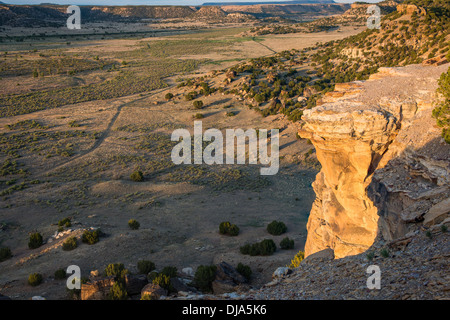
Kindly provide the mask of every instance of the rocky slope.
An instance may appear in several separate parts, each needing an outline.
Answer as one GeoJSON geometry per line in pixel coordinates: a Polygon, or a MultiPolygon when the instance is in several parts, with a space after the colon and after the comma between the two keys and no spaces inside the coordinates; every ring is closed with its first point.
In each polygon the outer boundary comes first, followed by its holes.
{"type": "Polygon", "coordinates": [[[336,86],[335,91],[326,94],[318,107],[304,112],[303,119],[305,123],[299,133],[302,137],[310,139],[316,148],[317,156],[323,167],[313,185],[317,196],[308,223],[308,236],[305,249],[306,256],[326,248],[332,248],[337,258],[360,253],[367,250],[380,233],[386,241],[404,236],[409,230],[408,223],[422,221],[431,208],[442,207],[439,211],[441,219],[449,207],[447,200],[450,193],[448,185],[450,146],[443,141],[431,115],[439,76],[449,67],[445,64],[440,66],[421,66],[415,65],[402,68],[382,68],[366,82],[355,82],[336,86]]]}

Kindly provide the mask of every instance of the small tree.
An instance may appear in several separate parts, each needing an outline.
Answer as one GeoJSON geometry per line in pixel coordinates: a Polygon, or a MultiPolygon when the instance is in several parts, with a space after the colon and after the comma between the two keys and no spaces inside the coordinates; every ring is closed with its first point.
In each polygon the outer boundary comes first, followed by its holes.
{"type": "Polygon", "coordinates": [[[174,96],[172,93],[167,93],[165,96],[165,98],[167,101],[171,100],[174,96]]]}
{"type": "Polygon", "coordinates": [[[68,237],[63,243],[62,247],[64,251],[70,251],[78,247],[77,238],[75,237],[68,237]]]}
{"type": "Polygon", "coordinates": [[[248,280],[250,280],[252,272],[251,268],[247,265],[245,265],[241,263],[239,263],[236,269],[236,270],[248,280]]]}
{"type": "Polygon", "coordinates": [[[225,222],[220,223],[219,228],[219,233],[221,234],[233,236],[237,236],[239,233],[239,229],[235,224],[231,224],[231,223],[227,221],[225,222]]]}
{"type": "Polygon", "coordinates": [[[203,101],[199,100],[197,100],[193,102],[193,106],[197,109],[202,109],[204,104],[203,105],[203,101]]]}
{"type": "Polygon", "coordinates": [[[43,244],[43,239],[41,234],[37,232],[31,234],[29,239],[28,246],[31,249],[35,249],[39,247],[43,244]]]}
{"type": "Polygon", "coordinates": [[[294,247],[294,240],[290,239],[287,237],[283,239],[282,240],[280,243],[280,248],[286,250],[295,248],[294,247]]]}
{"type": "Polygon", "coordinates": [[[137,170],[133,172],[130,177],[132,181],[138,182],[142,182],[144,179],[143,173],[141,171],[137,170]]]}
{"type": "Polygon", "coordinates": [[[28,278],[28,284],[32,286],[37,286],[42,283],[43,278],[41,274],[37,273],[32,273],[34,274],[30,274],[28,278]]]}
{"type": "Polygon", "coordinates": [[[96,243],[100,240],[99,239],[101,233],[102,232],[98,229],[94,230],[85,230],[82,237],[82,242],[91,245],[96,243]]]}
{"type": "Polygon", "coordinates": [[[137,267],[140,274],[147,274],[154,270],[155,270],[155,264],[151,261],[146,260],[145,260],[138,261],[137,266],[137,267]]]}
{"type": "Polygon", "coordinates": [[[6,247],[2,247],[1,249],[0,247],[0,262],[2,262],[12,257],[12,254],[10,248],[6,247]]]}
{"type": "Polygon", "coordinates": [[[139,229],[140,225],[140,224],[137,220],[133,219],[130,219],[128,222],[129,227],[133,230],[135,230],[139,229]]]}
{"type": "Polygon", "coordinates": [[[215,278],[215,274],[217,269],[218,268],[214,265],[209,266],[201,265],[197,268],[195,275],[194,276],[194,284],[201,290],[206,292],[210,292],[212,289],[211,285],[215,278]]]}
{"type": "Polygon", "coordinates": [[[267,230],[270,234],[275,235],[280,235],[284,233],[287,229],[286,225],[282,222],[277,222],[279,221],[274,220],[267,226],[267,230]]]}

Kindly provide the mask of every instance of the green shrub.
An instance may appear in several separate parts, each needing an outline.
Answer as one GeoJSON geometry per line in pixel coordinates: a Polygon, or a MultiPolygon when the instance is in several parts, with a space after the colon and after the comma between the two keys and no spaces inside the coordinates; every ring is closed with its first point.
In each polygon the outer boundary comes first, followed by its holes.
{"type": "Polygon", "coordinates": [[[100,228],[95,230],[85,230],[82,237],[82,242],[87,244],[92,245],[98,242],[101,234],[100,228]]]}
{"type": "Polygon", "coordinates": [[[58,222],[58,226],[61,227],[65,226],[66,227],[70,227],[71,225],[71,218],[65,218],[63,219],[58,222]]]}
{"type": "Polygon", "coordinates": [[[110,291],[108,298],[111,300],[126,300],[128,297],[126,290],[123,284],[118,282],[115,282],[111,288],[110,291]]]}
{"type": "Polygon", "coordinates": [[[140,274],[147,274],[154,270],[155,270],[155,264],[151,261],[146,260],[145,260],[138,261],[137,266],[137,267],[140,274]]]}
{"type": "Polygon", "coordinates": [[[194,282],[195,286],[199,288],[202,291],[206,292],[210,292],[212,289],[211,285],[215,278],[215,276],[217,268],[215,265],[205,266],[207,265],[200,265],[197,269],[194,276],[194,282]]]}
{"type": "Polygon", "coordinates": [[[78,245],[76,237],[68,237],[63,243],[62,247],[64,251],[69,251],[74,249],[77,248],[78,245]]]}
{"type": "Polygon", "coordinates": [[[131,180],[137,182],[142,182],[144,179],[143,173],[142,172],[137,170],[138,171],[134,171],[130,176],[131,180]]]}
{"type": "Polygon", "coordinates": [[[173,291],[173,288],[171,284],[170,277],[164,274],[161,273],[157,275],[152,281],[153,284],[156,284],[170,292],[173,291]]]}
{"type": "Polygon", "coordinates": [[[6,247],[2,247],[1,249],[0,247],[0,262],[2,262],[12,257],[12,253],[10,249],[11,248],[6,247]]]}
{"type": "Polygon", "coordinates": [[[204,117],[204,115],[200,113],[198,113],[194,115],[194,118],[199,119],[203,119],[204,117]]]}
{"type": "Polygon", "coordinates": [[[66,270],[65,270],[61,268],[61,269],[56,270],[54,274],[55,279],[60,280],[65,279],[66,277],[66,270]]]}
{"type": "Polygon", "coordinates": [[[371,251],[367,253],[366,256],[368,260],[368,261],[372,261],[373,260],[375,256],[375,252],[373,251],[371,251]]]}
{"type": "Polygon", "coordinates": [[[28,284],[32,286],[37,286],[42,283],[43,278],[41,274],[37,273],[32,273],[34,274],[30,274],[28,278],[28,284]]]}
{"type": "MultiPolygon", "coordinates": [[[[446,225],[442,224],[440,228],[441,230],[441,232],[446,233],[448,229],[448,227],[446,225]]],[[[0,260],[1,262],[1,258],[0,260]]]]}
{"type": "Polygon", "coordinates": [[[380,252],[380,253],[382,257],[387,258],[390,256],[389,250],[387,248],[383,248],[380,252]]]}
{"type": "Polygon", "coordinates": [[[105,276],[113,276],[117,279],[116,280],[123,283],[124,281],[125,275],[128,274],[128,270],[123,267],[125,266],[121,263],[116,263],[112,264],[109,264],[106,268],[104,272],[105,276]]]}
{"type": "Polygon", "coordinates": [[[248,280],[250,280],[252,274],[252,270],[251,269],[248,265],[245,265],[241,263],[239,263],[236,269],[236,270],[248,280]]]}
{"type": "Polygon", "coordinates": [[[172,266],[167,266],[162,269],[161,274],[163,274],[169,277],[169,278],[173,278],[177,276],[177,268],[172,266]]]}
{"type": "Polygon", "coordinates": [[[195,91],[191,91],[193,92],[189,92],[186,96],[185,94],[185,98],[187,101],[191,101],[195,99],[198,95],[199,94],[195,91]]]}
{"type": "Polygon", "coordinates": [[[289,268],[293,269],[298,267],[303,260],[304,258],[304,253],[303,251],[299,251],[294,257],[291,261],[291,265],[290,263],[289,268]]]}
{"type": "Polygon", "coordinates": [[[41,234],[37,232],[31,234],[29,239],[28,246],[31,249],[35,249],[39,247],[43,244],[43,239],[41,234]]]}
{"type": "Polygon", "coordinates": [[[279,222],[275,220],[274,220],[267,226],[267,230],[270,234],[275,235],[280,235],[286,232],[287,228],[285,224],[283,222],[279,222]]]}
{"type": "Polygon", "coordinates": [[[171,93],[167,93],[165,96],[165,98],[167,101],[173,98],[175,96],[171,93]]]}
{"type": "Polygon", "coordinates": [[[193,106],[197,109],[201,109],[202,108],[204,104],[203,105],[203,101],[199,100],[197,100],[193,102],[193,106]]]}
{"type": "Polygon", "coordinates": [[[139,229],[140,225],[140,223],[134,219],[130,219],[128,222],[129,227],[133,230],[135,230],[139,229]]]}
{"type": "Polygon", "coordinates": [[[283,239],[282,240],[280,243],[280,248],[286,250],[295,248],[294,247],[294,240],[287,237],[283,239]]]}
{"type": "Polygon", "coordinates": [[[264,240],[258,243],[244,245],[244,246],[240,247],[240,253],[253,256],[260,255],[264,256],[268,255],[272,255],[276,250],[276,246],[273,240],[271,239],[264,239],[264,240]]]}
{"type": "Polygon", "coordinates": [[[235,224],[231,224],[231,223],[227,221],[225,222],[221,222],[219,226],[219,233],[221,234],[233,236],[237,236],[239,233],[239,229],[235,224]]]}

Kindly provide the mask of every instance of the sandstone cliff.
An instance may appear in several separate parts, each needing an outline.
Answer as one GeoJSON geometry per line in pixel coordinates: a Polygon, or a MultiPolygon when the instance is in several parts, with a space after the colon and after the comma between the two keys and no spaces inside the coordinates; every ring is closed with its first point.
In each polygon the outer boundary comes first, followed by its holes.
{"type": "Polygon", "coordinates": [[[437,78],[450,67],[446,64],[439,66],[420,66],[416,65],[400,68],[382,68],[367,81],[336,85],[335,91],[326,94],[318,107],[305,111],[303,116],[304,124],[299,133],[302,137],[310,139],[314,145],[322,168],[313,185],[316,195],[307,226],[308,234],[305,249],[306,256],[326,248],[333,248],[337,258],[364,252],[373,244],[377,236],[389,241],[404,236],[410,229],[408,223],[418,223],[431,218],[435,224],[448,217],[450,146],[444,142],[430,114],[436,97],[437,78]]]}

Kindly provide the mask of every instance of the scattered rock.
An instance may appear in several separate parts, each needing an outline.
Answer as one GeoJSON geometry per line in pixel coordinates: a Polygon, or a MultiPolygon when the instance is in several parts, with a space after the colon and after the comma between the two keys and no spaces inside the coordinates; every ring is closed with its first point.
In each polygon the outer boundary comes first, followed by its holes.
{"type": "Polygon", "coordinates": [[[434,224],[438,224],[443,221],[447,217],[450,212],[450,198],[448,198],[431,207],[429,211],[425,214],[423,222],[424,226],[430,226],[434,224]]]}
{"type": "Polygon", "coordinates": [[[246,283],[247,279],[242,275],[232,266],[225,262],[222,262],[217,265],[216,278],[216,280],[230,281],[236,284],[246,283]]]}
{"type": "Polygon", "coordinates": [[[182,269],[182,273],[188,276],[193,277],[194,277],[194,272],[192,268],[191,267],[187,267],[182,269]]]}
{"type": "Polygon", "coordinates": [[[105,278],[96,280],[90,280],[92,281],[81,285],[81,300],[102,300],[107,299],[109,293],[112,286],[114,285],[115,281],[113,276],[105,278]]]}
{"type": "Polygon", "coordinates": [[[174,291],[179,292],[187,292],[191,291],[191,288],[186,285],[183,281],[178,278],[171,278],[170,281],[174,291]]]}
{"type": "Polygon", "coordinates": [[[286,267],[278,267],[274,272],[272,276],[272,278],[276,278],[285,276],[293,272],[292,271],[290,268],[286,267]]]}
{"type": "Polygon", "coordinates": [[[148,284],[147,277],[144,275],[126,275],[125,278],[125,286],[128,294],[131,295],[135,295],[140,294],[143,288],[148,284]]]}
{"type": "Polygon", "coordinates": [[[145,296],[145,295],[149,295],[151,298],[157,300],[161,298],[159,297],[166,296],[167,296],[168,292],[157,284],[150,283],[152,284],[148,284],[142,289],[141,294],[141,298],[145,296]]]}

